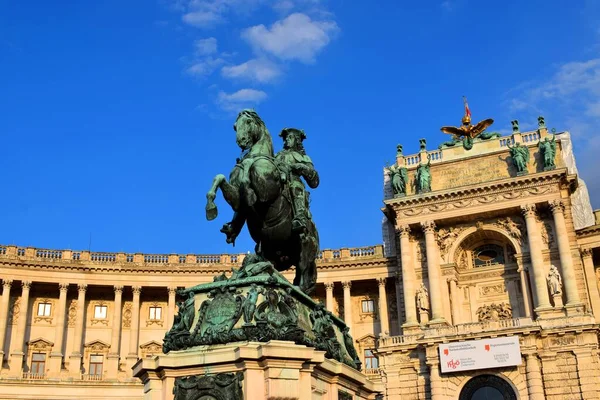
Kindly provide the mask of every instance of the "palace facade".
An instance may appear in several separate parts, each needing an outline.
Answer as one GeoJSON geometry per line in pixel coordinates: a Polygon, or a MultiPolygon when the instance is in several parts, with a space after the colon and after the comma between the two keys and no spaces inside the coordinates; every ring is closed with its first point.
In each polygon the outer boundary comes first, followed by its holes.
{"type": "MultiPolygon", "coordinates": [[[[314,296],[348,324],[368,378],[382,383],[384,399],[478,399],[483,394],[510,399],[600,399],[600,364],[598,342],[600,311],[600,213],[593,213],[584,182],[578,176],[569,132],[556,133],[555,167],[546,169],[537,143],[552,138],[541,119],[537,131],[520,133],[517,126],[512,135],[473,140],[472,148],[458,144],[431,151],[422,140],[421,152],[408,156],[397,153],[396,168],[407,168],[406,194],[393,194],[388,167],[384,170],[383,245],[322,251],[318,258],[318,288],[314,296]],[[508,149],[518,142],[531,153],[525,171],[516,170],[508,149]],[[431,190],[421,190],[414,184],[418,167],[430,162],[431,190]]],[[[211,281],[213,277],[239,266],[245,255],[138,254],[42,249],[9,245],[0,247],[0,275],[3,285],[0,303],[0,399],[143,399],[144,384],[132,374],[132,367],[140,359],[161,354],[162,340],[176,313],[176,289],[211,281]]],[[[313,392],[313,399],[333,399],[325,393],[313,392]]]]}

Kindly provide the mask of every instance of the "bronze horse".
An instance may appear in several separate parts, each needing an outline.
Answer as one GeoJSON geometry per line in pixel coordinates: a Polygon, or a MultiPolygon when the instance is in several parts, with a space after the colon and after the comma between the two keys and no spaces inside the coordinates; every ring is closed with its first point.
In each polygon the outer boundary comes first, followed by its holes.
{"type": "Polygon", "coordinates": [[[284,271],[295,265],[296,273],[293,284],[297,286],[306,294],[311,294],[315,288],[317,273],[315,260],[319,251],[319,241],[317,229],[311,218],[308,222],[306,231],[298,233],[292,230],[293,211],[290,191],[288,185],[289,180],[286,176],[289,170],[275,161],[271,136],[264,123],[254,110],[245,110],[240,112],[234,125],[237,145],[242,149],[242,155],[230,173],[229,182],[222,173],[214,177],[212,186],[207,195],[206,216],[208,220],[213,220],[218,214],[214,201],[218,188],[222,191],[225,200],[232,207],[234,214],[232,221],[224,225],[220,232],[227,234],[227,243],[233,243],[246,222],[249,233],[256,244],[255,251],[257,255],[272,263],[278,271],[284,271]]]}

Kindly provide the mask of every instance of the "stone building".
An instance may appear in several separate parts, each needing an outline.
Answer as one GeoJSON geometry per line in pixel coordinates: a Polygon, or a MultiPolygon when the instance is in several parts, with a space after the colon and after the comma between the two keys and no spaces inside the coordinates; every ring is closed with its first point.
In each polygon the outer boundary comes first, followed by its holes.
{"type": "MultiPolygon", "coordinates": [[[[389,168],[384,169],[383,245],[322,251],[319,257],[319,283],[314,296],[347,322],[363,362],[364,372],[373,380],[383,382],[385,399],[476,399],[483,391],[492,397],[497,389],[514,399],[599,399],[600,371],[598,348],[598,327],[595,314],[599,313],[600,222],[591,209],[584,182],[578,177],[569,132],[557,133],[554,168],[546,168],[537,143],[552,139],[541,119],[538,131],[520,133],[517,125],[512,135],[475,140],[468,146],[459,143],[429,152],[423,140],[420,153],[406,157],[399,150],[394,168],[406,168],[406,193],[393,193],[389,168]],[[529,149],[530,156],[525,171],[516,171],[509,153],[516,142],[529,149]],[[414,186],[418,167],[428,166],[431,188],[414,186]],[[492,358],[480,357],[479,345],[492,358]]],[[[3,285],[0,303],[0,399],[142,399],[143,386],[130,370],[139,359],[160,353],[163,338],[176,312],[176,289],[211,281],[214,276],[240,265],[245,255],[137,254],[41,249],[9,245],[0,247],[0,275],[3,285]]],[[[315,392],[312,398],[329,398],[315,392]]]]}

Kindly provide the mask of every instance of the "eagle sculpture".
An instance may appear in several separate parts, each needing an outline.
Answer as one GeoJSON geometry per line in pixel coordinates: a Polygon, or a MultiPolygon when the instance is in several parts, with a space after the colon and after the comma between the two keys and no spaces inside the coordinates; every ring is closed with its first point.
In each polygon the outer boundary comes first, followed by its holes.
{"type": "Polygon", "coordinates": [[[493,124],[494,120],[490,118],[481,121],[474,125],[471,124],[471,113],[467,103],[466,98],[464,98],[465,114],[462,120],[462,125],[459,127],[447,126],[441,127],[441,132],[452,135],[452,143],[459,143],[462,139],[464,148],[468,150],[472,147],[473,140],[482,134],[489,126],[493,124]]]}

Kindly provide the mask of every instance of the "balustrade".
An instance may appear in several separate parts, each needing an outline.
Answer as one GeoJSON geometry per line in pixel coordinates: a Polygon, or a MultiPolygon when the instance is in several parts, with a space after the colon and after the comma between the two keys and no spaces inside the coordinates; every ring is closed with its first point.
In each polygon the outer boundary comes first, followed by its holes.
{"type": "Polygon", "coordinates": [[[158,255],[154,254],[156,255],[144,255],[144,261],[145,263],[154,264],[164,264],[168,263],[168,255],[158,255]]]}
{"type": "Polygon", "coordinates": [[[116,260],[116,254],[112,253],[91,253],[90,258],[91,261],[96,262],[115,262],[116,260]]]}
{"type": "Polygon", "coordinates": [[[62,259],[62,250],[55,250],[37,249],[35,254],[37,258],[52,259],[62,259]]]}

